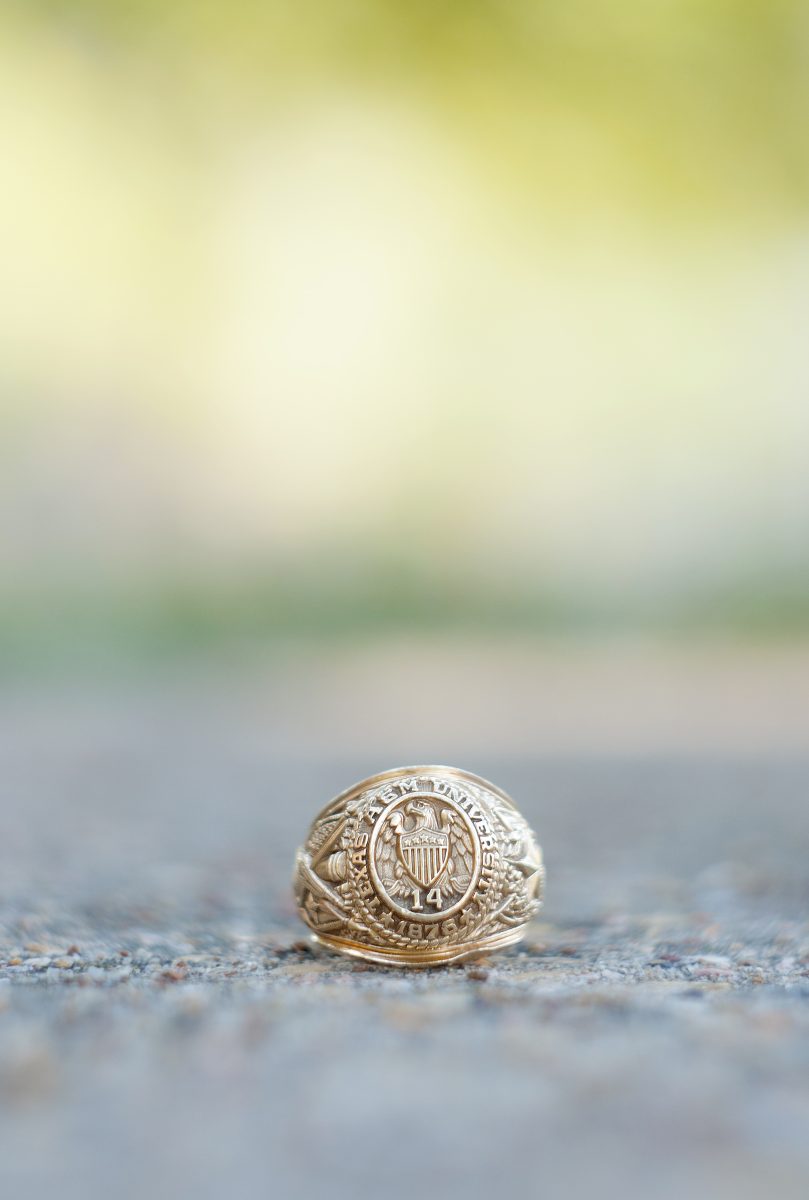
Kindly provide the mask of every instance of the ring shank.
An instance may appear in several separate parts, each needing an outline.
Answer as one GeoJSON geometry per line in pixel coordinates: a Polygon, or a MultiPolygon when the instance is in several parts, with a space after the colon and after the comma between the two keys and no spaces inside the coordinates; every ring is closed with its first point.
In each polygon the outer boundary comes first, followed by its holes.
{"type": "Polygon", "coordinates": [[[460,962],[480,957],[516,944],[525,937],[526,927],[522,926],[472,943],[407,952],[392,947],[389,951],[325,934],[310,933],[310,940],[329,949],[357,958],[379,964],[406,967],[428,967],[460,962]]]}

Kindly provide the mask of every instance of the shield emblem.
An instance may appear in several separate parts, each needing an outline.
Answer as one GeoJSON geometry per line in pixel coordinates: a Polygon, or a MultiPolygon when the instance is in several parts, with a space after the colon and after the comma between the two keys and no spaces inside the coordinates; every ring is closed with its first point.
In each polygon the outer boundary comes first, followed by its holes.
{"type": "Polygon", "coordinates": [[[446,867],[449,855],[449,835],[439,830],[418,829],[411,832],[400,834],[398,842],[398,851],[400,860],[411,879],[422,888],[429,888],[434,885],[446,867]]]}

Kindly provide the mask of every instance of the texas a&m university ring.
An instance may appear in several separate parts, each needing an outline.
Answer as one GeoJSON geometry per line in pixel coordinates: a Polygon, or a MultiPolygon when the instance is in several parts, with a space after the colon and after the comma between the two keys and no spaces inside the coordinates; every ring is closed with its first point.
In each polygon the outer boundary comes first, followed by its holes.
{"type": "Polygon", "coordinates": [[[307,840],[296,856],[294,886],[298,909],[317,942],[331,949],[377,963],[425,967],[478,956],[519,942],[541,904],[544,876],[541,852],[533,834],[511,799],[494,785],[469,772],[446,766],[420,766],[389,770],[359,782],[338,796],[315,818],[307,840]]]}

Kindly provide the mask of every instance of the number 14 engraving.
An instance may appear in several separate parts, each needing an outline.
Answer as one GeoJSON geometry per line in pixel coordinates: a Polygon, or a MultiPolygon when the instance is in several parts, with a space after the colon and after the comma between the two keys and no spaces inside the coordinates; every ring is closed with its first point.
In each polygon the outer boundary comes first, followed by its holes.
{"type": "MultiPolygon", "coordinates": [[[[433,887],[426,895],[425,902],[440,910],[443,905],[443,901],[440,887],[433,887]]],[[[413,903],[412,907],[414,912],[423,911],[423,906],[421,902],[421,890],[415,887],[412,889],[413,903]]]]}

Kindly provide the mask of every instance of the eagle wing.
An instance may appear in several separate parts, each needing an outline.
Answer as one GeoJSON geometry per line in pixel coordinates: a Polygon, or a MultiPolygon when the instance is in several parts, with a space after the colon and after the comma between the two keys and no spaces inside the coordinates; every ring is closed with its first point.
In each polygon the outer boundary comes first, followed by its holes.
{"type": "Polygon", "coordinates": [[[450,841],[447,865],[438,885],[444,893],[462,895],[470,884],[474,869],[474,850],[472,836],[464,821],[452,814],[449,830],[450,841]]]}
{"type": "Polygon", "coordinates": [[[405,894],[410,888],[405,878],[404,871],[398,859],[396,840],[397,834],[390,824],[386,824],[377,841],[376,850],[376,867],[386,891],[390,896],[394,897],[405,894]]]}

